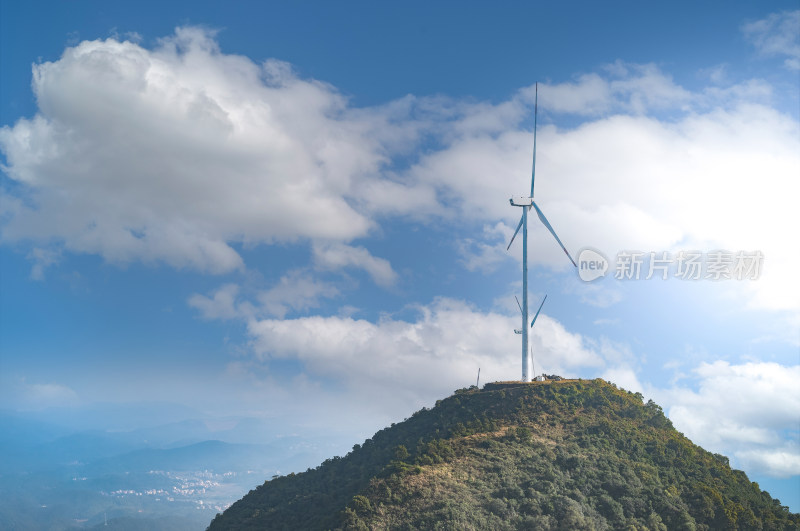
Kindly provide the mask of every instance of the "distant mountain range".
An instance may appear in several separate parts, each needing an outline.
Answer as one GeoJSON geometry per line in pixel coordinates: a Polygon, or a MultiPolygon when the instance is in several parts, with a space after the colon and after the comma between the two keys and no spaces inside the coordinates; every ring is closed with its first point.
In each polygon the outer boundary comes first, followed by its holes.
{"type": "Polygon", "coordinates": [[[727,457],[707,452],[675,430],[658,405],[601,380],[566,380],[498,385],[460,390],[431,409],[420,410],[407,420],[380,431],[343,457],[329,459],[315,469],[270,480],[249,493],[212,521],[208,531],[287,529],[415,529],[568,530],[637,529],[662,530],[740,529],[800,529],[800,515],[792,513],[740,471],[731,469],[727,457]]]}
{"type": "Polygon", "coordinates": [[[282,472],[305,469],[318,463],[331,451],[330,441],[297,436],[277,437],[267,421],[249,418],[181,421],[143,429],[110,432],[97,430],[74,431],[50,422],[32,419],[17,413],[0,412],[0,521],[0,530],[58,531],[91,529],[98,525],[104,529],[169,530],[203,530],[214,515],[266,478],[282,472]],[[259,441],[267,441],[259,444],[232,441],[259,441]]]}

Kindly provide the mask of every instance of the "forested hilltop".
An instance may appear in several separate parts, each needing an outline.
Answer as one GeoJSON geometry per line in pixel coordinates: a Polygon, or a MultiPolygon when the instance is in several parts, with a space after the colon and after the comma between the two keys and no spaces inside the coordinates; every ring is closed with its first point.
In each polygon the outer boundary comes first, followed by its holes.
{"type": "Polygon", "coordinates": [[[733,529],[800,529],[800,518],[749,480],[744,472],[730,469],[727,457],[702,450],[675,429],[657,404],[599,379],[590,381],[566,380],[460,390],[431,409],[424,408],[405,421],[382,430],[343,457],[335,457],[306,472],[276,478],[255,489],[213,520],[208,531],[279,529],[532,529],[551,530],[632,529],[672,530],[733,529]]]}

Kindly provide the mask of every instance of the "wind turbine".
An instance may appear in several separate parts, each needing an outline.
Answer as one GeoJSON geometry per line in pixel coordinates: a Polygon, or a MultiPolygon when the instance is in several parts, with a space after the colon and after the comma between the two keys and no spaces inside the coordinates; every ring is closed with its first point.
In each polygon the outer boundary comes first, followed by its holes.
{"type": "MultiPolygon", "coordinates": [[[[530,356],[526,356],[523,360],[523,375],[529,374],[531,372],[530,369],[532,358],[532,347],[529,347],[530,356]]],[[[546,300],[547,296],[545,295],[531,323],[530,328],[532,329],[539,314],[546,300]]],[[[521,334],[523,333],[522,329],[516,329],[513,331],[517,334],[521,334]]],[[[523,312],[522,306],[520,305],[519,300],[515,297],[517,303],[520,308],[521,312],[523,312]]]]}
{"type": "Polygon", "coordinates": [[[529,367],[529,354],[528,313],[527,266],[527,219],[529,210],[533,207],[541,221],[554,237],[570,260],[573,266],[577,267],[577,265],[534,200],[535,167],[536,163],[536,134],[538,111],[538,82],[535,89],[534,137],[531,188],[529,196],[516,196],[509,199],[511,206],[522,207],[522,217],[508,245],[507,250],[509,249],[521,227],[522,229],[523,248],[522,253],[523,291],[522,316],[522,326],[521,330],[522,340],[522,382],[530,382],[529,367]]]}

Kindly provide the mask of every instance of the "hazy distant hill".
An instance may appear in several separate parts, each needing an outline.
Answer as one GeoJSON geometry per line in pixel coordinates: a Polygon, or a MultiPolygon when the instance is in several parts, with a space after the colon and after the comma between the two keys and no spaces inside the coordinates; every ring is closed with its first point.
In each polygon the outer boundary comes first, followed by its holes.
{"type": "Polygon", "coordinates": [[[73,531],[99,528],[150,531],[204,530],[213,515],[222,510],[256,484],[279,471],[301,470],[330,454],[330,439],[336,440],[336,447],[343,447],[336,437],[325,440],[296,436],[276,436],[268,422],[259,419],[225,418],[206,421],[188,420],[129,431],[74,430],[17,413],[0,411],[0,531],[73,531]],[[257,444],[238,442],[248,440],[265,442],[257,444]],[[212,437],[225,440],[207,440],[212,437]]]}
{"type": "Polygon", "coordinates": [[[580,529],[800,529],[800,515],[792,513],[737,470],[731,470],[726,457],[704,451],[675,430],[658,405],[601,380],[546,382],[489,390],[465,389],[400,423],[380,431],[342,458],[336,457],[305,473],[280,477],[261,485],[214,519],[208,530],[305,529],[580,529]]]}

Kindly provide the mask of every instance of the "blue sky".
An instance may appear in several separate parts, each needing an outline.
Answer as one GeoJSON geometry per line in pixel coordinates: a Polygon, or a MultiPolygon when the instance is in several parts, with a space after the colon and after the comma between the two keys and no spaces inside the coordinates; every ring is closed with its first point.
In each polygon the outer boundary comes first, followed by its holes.
{"type": "Polygon", "coordinates": [[[250,415],[273,419],[277,432],[318,434],[334,428],[359,440],[473,381],[480,366],[482,381],[519,378],[516,295],[520,294],[520,245],[504,250],[520,214],[507,201],[529,187],[534,83],[540,82],[536,199],[573,256],[590,246],[613,260],[619,252],[761,251],[762,273],[753,280],[617,280],[612,273],[589,284],[580,280],[546,230],[535,221],[529,235],[531,304],[549,295],[532,336],[536,371],[609,380],[659,401],[678,429],[709,450],[720,452],[796,510],[800,509],[800,282],[796,273],[800,150],[800,13],[797,2],[676,3],[645,7],[635,2],[554,4],[449,2],[382,5],[371,3],[194,3],[1,3],[0,158],[0,395],[2,408],[35,413],[53,408],[77,410],[101,403],[167,402],[189,406],[200,416],[250,415]]]}

